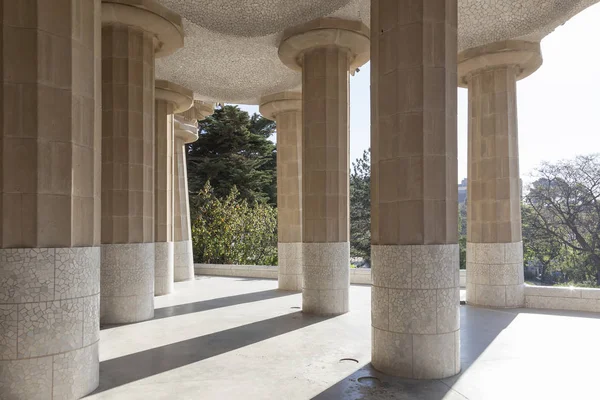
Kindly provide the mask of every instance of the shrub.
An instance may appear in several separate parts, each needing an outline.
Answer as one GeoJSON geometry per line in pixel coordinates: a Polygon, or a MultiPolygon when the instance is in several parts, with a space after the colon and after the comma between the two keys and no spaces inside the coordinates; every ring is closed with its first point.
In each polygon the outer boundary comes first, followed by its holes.
{"type": "Polygon", "coordinates": [[[194,261],[200,263],[229,264],[277,265],[277,212],[275,208],[265,203],[255,202],[250,206],[247,200],[241,198],[237,189],[233,187],[228,196],[221,199],[216,196],[208,181],[198,195],[191,200],[192,218],[192,238],[194,250],[194,261]]]}

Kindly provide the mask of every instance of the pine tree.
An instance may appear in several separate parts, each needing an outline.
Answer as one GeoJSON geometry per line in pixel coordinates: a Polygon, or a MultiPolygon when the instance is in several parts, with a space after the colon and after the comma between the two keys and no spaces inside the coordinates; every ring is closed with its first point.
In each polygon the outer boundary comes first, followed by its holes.
{"type": "Polygon", "coordinates": [[[350,174],[350,230],[351,256],[356,257],[363,257],[366,261],[370,263],[371,253],[371,208],[370,177],[371,173],[370,154],[370,149],[364,151],[363,156],[352,163],[352,170],[350,174]]]}
{"type": "Polygon", "coordinates": [[[276,145],[268,139],[275,131],[275,123],[256,114],[251,115],[235,106],[227,105],[216,109],[214,114],[199,123],[199,140],[189,145],[187,156],[188,178],[189,190],[192,196],[200,192],[208,180],[217,196],[223,198],[229,194],[235,185],[242,199],[247,199],[249,203],[264,201],[276,206],[276,145]]]}

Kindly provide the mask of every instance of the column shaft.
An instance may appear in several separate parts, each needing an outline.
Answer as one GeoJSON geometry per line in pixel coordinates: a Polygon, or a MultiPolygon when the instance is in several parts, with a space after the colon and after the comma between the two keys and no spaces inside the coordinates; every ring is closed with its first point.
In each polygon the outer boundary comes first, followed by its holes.
{"type": "Polygon", "coordinates": [[[521,226],[516,84],[519,67],[515,65],[506,65],[474,71],[468,75],[469,103],[468,197],[467,287],[467,301],[471,304],[496,307],[519,307],[524,305],[524,282],[521,226]]]}
{"type": "Polygon", "coordinates": [[[187,176],[186,143],[184,139],[176,134],[174,142],[174,164],[173,183],[174,203],[173,210],[174,218],[173,222],[174,232],[174,278],[175,282],[193,280],[194,276],[193,253],[191,234],[188,183],[187,176]]]}
{"type": "Polygon", "coordinates": [[[156,99],[155,126],[156,130],[155,141],[155,239],[155,295],[164,295],[173,292],[174,272],[173,217],[173,192],[172,188],[173,170],[174,112],[173,104],[167,101],[156,99]]]}
{"type": "Polygon", "coordinates": [[[388,374],[417,379],[438,379],[457,374],[460,369],[459,320],[459,267],[457,237],[457,134],[456,130],[457,34],[457,0],[421,2],[393,2],[372,0],[371,44],[372,136],[372,278],[372,362],[374,367],[388,374]]]}
{"type": "Polygon", "coordinates": [[[174,167],[173,180],[174,206],[174,225],[175,281],[194,280],[194,266],[189,201],[189,196],[187,174],[187,144],[198,140],[198,120],[202,120],[213,112],[214,104],[194,100],[193,107],[184,112],[178,113],[176,117],[174,144],[174,167]]]}
{"type": "Polygon", "coordinates": [[[303,124],[302,159],[302,211],[303,269],[304,284],[303,289],[303,312],[325,315],[346,313],[349,308],[349,170],[349,148],[348,109],[349,81],[348,74],[349,56],[347,51],[336,47],[310,49],[303,56],[303,124]]]}
{"type": "Polygon", "coordinates": [[[0,110],[3,122],[0,126],[0,399],[30,399],[37,398],[73,399],[82,397],[94,390],[99,382],[98,344],[99,338],[100,278],[100,187],[101,117],[100,0],[62,2],[59,8],[52,2],[0,1],[0,66],[2,106],[0,110]]]}
{"type": "Polygon", "coordinates": [[[154,35],[140,28],[118,24],[109,24],[102,27],[103,67],[103,114],[102,235],[101,318],[104,323],[125,323],[145,320],[154,317],[154,273],[154,149],[154,35]]]}
{"type": "Polygon", "coordinates": [[[278,258],[279,270],[278,277],[279,289],[295,291],[301,291],[303,282],[302,273],[302,200],[301,196],[302,190],[302,114],[301,109],[282,112],[276,115],[277,131],[277,194],[278,228],[278,258]]]}

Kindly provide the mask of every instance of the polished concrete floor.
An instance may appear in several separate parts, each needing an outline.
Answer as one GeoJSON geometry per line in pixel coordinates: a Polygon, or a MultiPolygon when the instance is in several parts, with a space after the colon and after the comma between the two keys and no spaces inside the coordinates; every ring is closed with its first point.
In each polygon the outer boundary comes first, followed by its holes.
{"type": "Polygon", "coordinates": [[[593,314],[523,310],[500,311],[461,306],[462,350],[462,373],[455,377],[438,381],[415,381],[398,379],[381,374],[370,368],[370,286],[351,286],[351,312],[343,316],[323,318],[304,315],[300,312],[301,294],[276,291],[277,281],[240,278],[198,277],[195,281],[176,284],[176,294],[156,298],[156,316],[152,321],[116,327],[102,327],[100,354],[100,387],[88,399],[248,399],[410,399],[433,400],[478,399],[600,399],[598,364],[600,357],[600,316],[593,314]]]}

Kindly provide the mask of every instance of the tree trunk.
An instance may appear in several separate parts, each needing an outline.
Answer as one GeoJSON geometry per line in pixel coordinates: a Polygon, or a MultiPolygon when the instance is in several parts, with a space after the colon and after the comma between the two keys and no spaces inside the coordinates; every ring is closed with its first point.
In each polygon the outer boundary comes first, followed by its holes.
{"type": "Polygon", "coordinates": [[[591,254],[590,259],[592,261],[594,268],[596,272],[596,285],[600,287],[600,256],[596,254],[591,254]]]}

